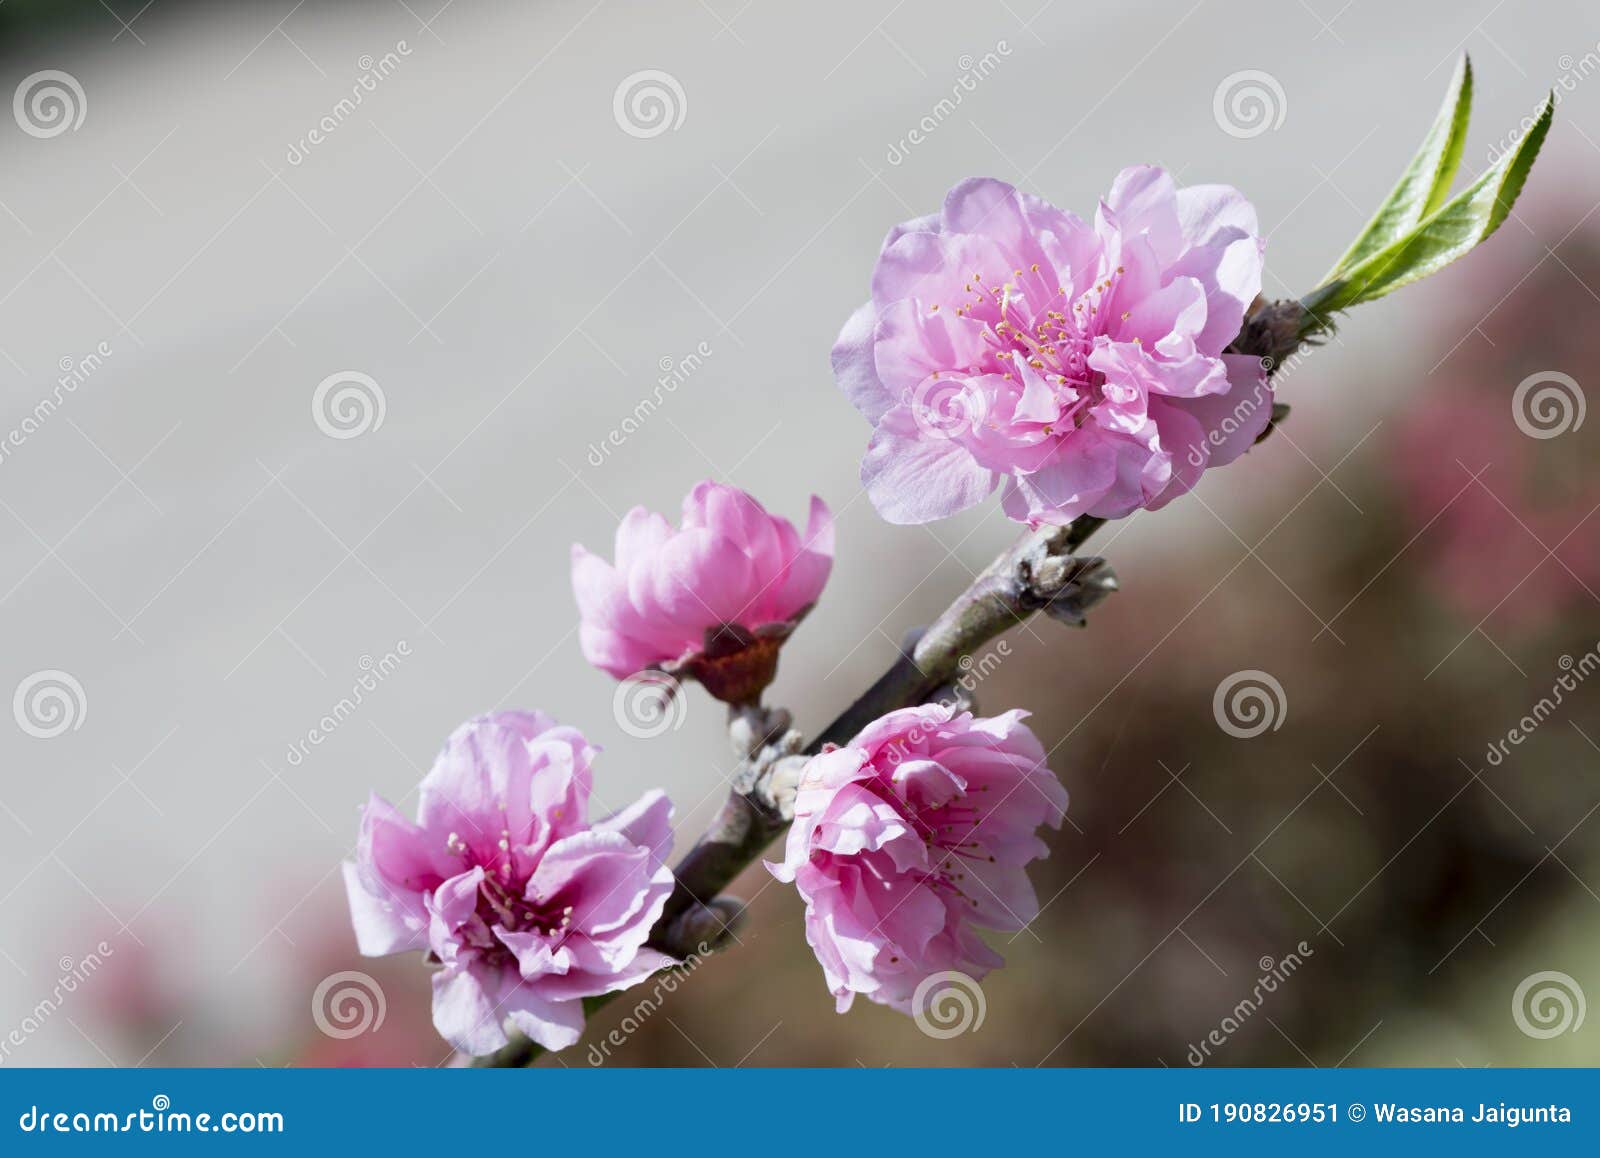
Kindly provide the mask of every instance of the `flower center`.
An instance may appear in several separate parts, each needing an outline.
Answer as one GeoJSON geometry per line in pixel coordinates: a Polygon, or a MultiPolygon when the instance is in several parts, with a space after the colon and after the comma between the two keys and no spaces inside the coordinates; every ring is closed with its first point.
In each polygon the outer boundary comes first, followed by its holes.
{"type": "MultiPolygon", "coordinates": [[[[446,843],[447,851],[462,859],[467,869],[481,864],[484,872],[476,900],[475,913],[486,932],[496,926],[510,932],[533,932],[552,940],[564,939],[572,923],[573,906],[557,905],[555,897],[525,897],[528,873],[518,873],[515,869],[517,858],[510,846],[509,831],[503,831],[499,844],[499,853],[491,863],[484,863],[456,833],[451,833],[446,843]]],[[[509,955],[509,950],[489,931],[487,942],[476,946],[492,956],[509,955]]]]}
{"type": "Polygon", "coordinates": [[[980,841],[973,839],[976,827],[984,819],[981,811],[964,797],[925,809],[902,803],[904,813],[930,849],[938,852],[926,881],[933,887],[950,893],[952,901],[975,908],[979,902],[966,889],[967,874],[964,866],[969,862],[993,862],[995,858],[980,841]]]}
{"type": "Polygon", "coordinates": [[[983,324],[985,351],[979,364],[955,371],[972,375],[998,372],[1005,380],[1021,382],[1024,363],[1054,389],[1063,420],[1080,427],[1097,398],[1104,377],[1087,364],[1097,334],[1104,332],[1109,324],[1106,307],[1124,272],[1121,266],[1073,300],[1066,286],[1052,286],[1035,263],[1029,270],[1013,269],[1012,277],[997,286],[975,270],[964,285],[967,297],[954,312],[983,324]]]}

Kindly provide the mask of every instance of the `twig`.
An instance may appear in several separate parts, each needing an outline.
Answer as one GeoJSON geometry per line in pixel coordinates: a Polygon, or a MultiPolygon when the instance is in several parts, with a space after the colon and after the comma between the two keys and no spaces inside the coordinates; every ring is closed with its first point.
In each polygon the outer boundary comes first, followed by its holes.
{"type": "MultiPolygon", "coordinates": [[[[829,744],[842,744],[886,712],[928,702],[958,674],[962,658],[1040,610],[1069,624],[1084,625],[1086,612],[1118,586],[1113,572],[1104,559],[1076,557],[1075,553],[1107,520],[1083,515],[1068,525],[1029,531],[991,563],[939,617],[907,647],[887,671],[803,750],[813,755],[829,744]]],[[[792,803],[792,772],[800,741],[783,709],[733,709],[729,725],[744,758],[733,788],[715,820],[674,869],[677,884],[650,938],[651,946],[682,960],[713,930],[728,939],[737,913],[721,894],[789,825],[792,803]]],[[[1257,299],[1229,351],[1260,357],[1268,372],[1284,362],[1318,325],[1297,302],[1257,299]]],[[[543,1051],[525,1038],[474,1064],[490,1066],[526,1066],[543,1051]]],[[[585,1000],[586,1015],[604,1006],[615,994],[585,1000]]]]}

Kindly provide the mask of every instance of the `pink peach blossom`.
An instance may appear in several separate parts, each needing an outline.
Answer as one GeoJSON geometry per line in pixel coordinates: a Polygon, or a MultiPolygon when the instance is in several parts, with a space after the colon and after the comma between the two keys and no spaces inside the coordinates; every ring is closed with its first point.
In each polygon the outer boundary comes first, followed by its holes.
{"type": "Polygon", "coordinates": [[[833,566],[834,534],[831,514],[820,498],[812,496],[808,528],[803,538],[788,520],[768,513],[756,499],[740,489],[707,480],[697,484],[683,502],[681,526],[675,531],[664,517],[637,506],[626,515],[616,533],[614,565],[575,544],[572,550],[572,582],[581,617],[580,642],[587,660],[620,680],[650,667],[686,661],[707,649],[709,639],[725,633],[745,644],[757,636],[781,638],[818,598],[833,566]]]}
{"type": "Polygon", "coordinates": [[[417,823],[413,824],[375,794],[364,811],[356,860],[342,866],[359,950],[370,957],[424,949],[442,966],[433,979],[433,1020],[438,1032],[462,1052],[483,1056],[507,1044],[506,1021],[548,1050],[575,1044],[584,1026],[582,998],[628,988],[673,961],[644,944],[672,889],[673,878],[665,863],[671,844],[671,803],[657,790],[603,821],[587,823],[594,750],[576,729],[559,725],[543,713],[506,711],[475,718],[454,731],[421,786],[417,823]]]}
{"type": "Polygon", "coordinates": [[[861,469],[862,481],[879,512],[892,523],[920,523],[947,517],[980,502],[1003,483],[1002,507],[1009,518],[1030,524],[1063,524],[1082,514],[1112,518],[1163,505],[1192,487],[1207,467],[1228,463],[1248,449],[1270,419],[1272,394],[1258,359],[1225,353],[1261,285],[1263,245],[1253,207],[1236,190],[1219,184],[1178,189],[1160,168],[1134,167],[1120,173],[1091,224],[994,179],[970,178],[950,191],[940,212],[891,229],[873,273],[871,299],[847,321],[832,354],[841,390],[875,427],[861,469]]]}
{"type": "Polygon", "coordinates": [[[811,758],[802,775],[784,861],[766,866],[778,880],[795,883],[806,902],[806,934],[842,1013],[858,994],[908,1013],[919,981],[955,969],[977,978],[1004,961],[980,939],[976,927],[1019,931],[1038,913],[1038,903],[1024,867],[1049,851],[1035,831],[1043,824],[1060,827],[1068,794],[1045,762],[1046,754],[1019,711],[982,719],[935,704],[894,711],[868,726],[847,745],[811,758]]]}

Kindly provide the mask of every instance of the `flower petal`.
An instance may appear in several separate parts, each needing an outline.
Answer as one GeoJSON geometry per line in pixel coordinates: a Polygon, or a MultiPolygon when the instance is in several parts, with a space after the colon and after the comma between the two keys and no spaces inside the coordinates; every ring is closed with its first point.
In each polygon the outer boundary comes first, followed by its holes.
{"type": "Polygon", "coordinates": [[[996,473],[979,465],[959,443],[946,439],[930,439],[918,429],[909,407],[899,405],[886,414],[871,439],[861,466],[861,480],[879,514],[891,523],[906,524],[924,523],[944,518],[976,505],[993,492],[998,480],[996,473]]]}

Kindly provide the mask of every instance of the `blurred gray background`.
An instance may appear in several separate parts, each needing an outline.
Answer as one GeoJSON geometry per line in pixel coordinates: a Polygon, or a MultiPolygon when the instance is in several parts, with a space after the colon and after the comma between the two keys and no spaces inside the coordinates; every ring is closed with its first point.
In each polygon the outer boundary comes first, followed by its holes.
{"type": "MultiPolygon", "coordinates": [[[[862,496],[855,470],[869,430],[831,385],[828,348],[865,289],[882,234],[969,174],[992,173],[1086,216],[1121,166],[1157,161],[1186,183],[1227,181],[1253,198],[1268,234],[1269,295],[1310,288],[1371,212],[1420,138],[1463,49],[1479,74],[1468,171],[1600,40],[1592,3],[1280,3],[671,3],[390,0],[215,5],[109,0],[103,4],[4,7],[3,95],[44,69],[67,72],[81,88],[82,124],[50,136],[0,117],[0,435],[20,429],[63,372],[100,349],[99,365],[0,459],[0,699],[42,671],[72,675],[74,726],[46,739],[0,716],[0,1036],[29,1017],[65,967],[107,942],[116,965],[59,1004],[5,1060],[17,1064],[331,1060],[301,1046],[313,985],[336,969],[366,969],[382,980],[397,1045],[355,1061],[443,1061],[425,1023],[426,975],[416,962],[362,963],[345,926],[338,872],[368,790],[402,801],[455,723],[496,706],[540,706],[604,746],[597,797],[611,808],[660,783],[678,802],[681,847],[715,810],[731,763],[717,710],[700,696],[670,735],[632,740],[612,718],[613,683],[581,660],[567,575],[571,542],[606,550],[620,514],[639,502],[670,513],[698,478],[731,480],[795,520],[816,491],[839,515],[839,562],[821,606],[785,651],[777,694],[815,729],[885,667],[903,630],[932,616],[1015,532],[994,506],[924,529],[885,526],[862,496]],[[384,401],[356,437],[329,437],[313,409],[318,384],[342,371],[368,375],[384,401]],[[411,654],[302,762],[288,755],[363,672],[404,642],[411,654]],[[1273,125],[1227,129],[1214,104],[1226,78],[1264,71],[1273,125]],[[670,75],[671,127],[630,122],[614,108],[620,84],[646,69],[670,75]],[[591,453],[702,342],[712,352],[620,446],[591,453]]],[[[1179,897],[1133,871],[1030,942],[986,991],[995,1028],[948,1049],[878,1008],[835,1019],[789,898],[761,893],[747,946],[710,965],[636,1062],[1172,1063],[1248,989],[1257,959],[1316,936],[1322,972],[1361,976],[1375,958],[1327,939],[1327,919],[1411,835],[1372,826],[1316,846],[1326,865],[1357,857],[1353,886],[1303,907],[1288,867],[1239,870],[1287,921],[1273,937],[1163,933],[1282,815],[1381,720],[1351,702],[1381,662],[1318,630],[1375,576],[1338,552],[1371,518],[1359,491],[1391,417],[1477,330],[1474,316],[1442,324],[1438,283],[1360,311],[1283,384],[1294,417],[1279,437],[1172,508],[1106,534],[1125,589],[1086,634],[1040,623],[1010,636],[1014,659],[983,703],[1035,709],[1057,753],[1079,826],[1060,835],[1046,899],[1094,861],[1147,797],[1188,826],[1144,834],[1175,857],[1225,845],[1179,897]],[[1192,761],[1141,689],[1193,676],[1189,711],[1209,726],[1209,690],[1229,671],[1295,666],[1288,717],[1323,721],[1309,753],[1234,743],[1204,774],[1272,788],[1255,825],[1215,825],[1155,767],[1192,761]],[[1144,737],[1136,775],[1108,746],[1118,727],[1144,737]],[[1278,526],[1295,551],[1263,559],[1245,550],[1278,526]],[[1129,803],[1097,812],[1096,799],[1118,783],[1129,803]],[[1240,593],[1190,612],[1214,584],[1240,593]]],[[[1448,979],[1477,1015],[1409,1033],[1404,990],[1377,998],[1376,1019],[1314,1001],[1231,1061],[1386,1061],[1594,1060],[1595,1050],[1530,1041],[1506,1016],[1511,984],[1537,967],[1600,979],[1553,944],[1596,921],[1595,902],[1550,864],[1575,900],[1541,954],[1481,960],[1448,979]]],[[[1449,273],[1496,305],[1593,209],[1600,82],[1586,76],[1563,96],[1541,178],[1559,214],[1505,228],[1538,239],[1525,265],[1474,260],[1449,273]]],[[[1442,748],[1463,713],[1448,691],[1414,703],[1440,726],[1422,737],[1385,722],[1385,739],[1472,761],[1545,687],[1562,642],[1478,638],[1469,615],[1442,631],[1418,674],[1466,634],[1453,658],[1512,685],[1505,719],[1442,748]]],[[[1597,795],[1593,751],[1561,766],[1589,795],[1555,810],[1531,847],[1551,847],[1597,795]]],[[[1440,936],[1446,949],[1504,892],[1497,882],[1440,936]]],[[[1574,295],[1573,324],[1593,327],[1593,293],[1574,295]]],[[[1405,778],[1394,758],[1369,775],[1405,778]]]]}

